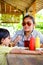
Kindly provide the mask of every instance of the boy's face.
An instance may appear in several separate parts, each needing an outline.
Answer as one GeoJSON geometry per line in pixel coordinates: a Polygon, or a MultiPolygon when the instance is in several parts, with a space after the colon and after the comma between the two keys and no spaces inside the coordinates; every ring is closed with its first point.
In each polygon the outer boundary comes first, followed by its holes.
{"type": "Polygon", "coordinates": [[[22,24],[23,26],[24,31],[30,31],[30,33],[33,29],[35,24],[33,24],[32,18],[31,20],[28,16],[27,18],[25,18],[22,24]]]}
{"type": "Polygon", "coordinates": [[[2,44],[6,46],[8,46],[9,45],[11,41],[10,36],[6,37],[4,40],[3,38],[2,44]]]}

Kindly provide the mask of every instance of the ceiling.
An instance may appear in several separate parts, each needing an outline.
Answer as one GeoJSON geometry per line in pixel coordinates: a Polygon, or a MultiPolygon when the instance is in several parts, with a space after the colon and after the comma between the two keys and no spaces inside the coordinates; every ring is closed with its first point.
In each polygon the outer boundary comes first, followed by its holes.
{"type": "Polygon", "coordinates": [[[0,3],[1,3],[0,8],[0,12],[3,13],[8,13],[19,14],[17,15],[28,12],[31,14],[32,12],[32,14],[37,12],[41,9],[43,9],[43,0],[1,0],[0,3]]]}
{"type": "Polygon", "coordinates": [[[33,11],[34,9],[36,13],[37,12],[42,9],[43,9],[43,0],[35,0],[35,1],[32,5],[28,10],[29,11],[33,11]]]}
{"type": "Polygon", "coordinates": [[[35,0],[3,0],[17,8],[18,9],[22,11],[26,10],[25,9],[30,7],[31,5],[35,0]]]}

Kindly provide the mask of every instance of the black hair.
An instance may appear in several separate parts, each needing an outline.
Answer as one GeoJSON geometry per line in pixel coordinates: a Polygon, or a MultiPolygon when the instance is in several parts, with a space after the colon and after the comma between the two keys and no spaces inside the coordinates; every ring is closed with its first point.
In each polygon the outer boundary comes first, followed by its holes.
{"type": "Polygon", "coordinates": [[[10,36],[10,34],[8,30],[6,29],[0,28],[0,44],[2,44],[1,41],[3,37],[4,39],[9,36],[10,36]]]}
{"type": "Polygon", "coordinates": [[[33,17],[29,15],[27,15],[23,17],[23,22],[24,20],[24,19],[30,17],[28,18],[32,19],[34,25],[35,23],[35,21],[33,17]]]}

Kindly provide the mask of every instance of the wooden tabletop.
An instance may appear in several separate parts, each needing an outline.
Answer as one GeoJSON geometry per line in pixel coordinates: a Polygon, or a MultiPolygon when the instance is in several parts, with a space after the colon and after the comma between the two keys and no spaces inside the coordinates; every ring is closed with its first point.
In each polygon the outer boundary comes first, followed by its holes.
{"type": "Polygon", "coordinates": [[[7,55],[7,61],[8,65],[43,65],[43,51],[32,51],[19,49],[13,49],[13,52],[8,54],[7,55]]]}
{"type": "Polygon", "coordinates": [[[41,55],[43,54],[43,51],[39,50],[31,50],[19,49],[12,49],[10,52],[10,54],[28,54],[28,55],[30,54],[33,55],[31,54],[35,55],[33,54],[38,55],[36,54],[41,55]]]}
{"type": "Polygon", "coordinates": [[[7,57],[7,61],[8,65],[43,65],[43,55],[30,55],[18,54],[8,54],[7,57]]]}

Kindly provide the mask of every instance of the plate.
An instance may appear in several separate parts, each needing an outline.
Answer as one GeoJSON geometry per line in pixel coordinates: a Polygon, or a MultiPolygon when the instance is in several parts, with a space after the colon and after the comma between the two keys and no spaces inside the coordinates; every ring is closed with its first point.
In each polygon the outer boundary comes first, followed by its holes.
{"type": "Polygon", "coordinates": [[[24,49],[28,50],[30,48],[26,47],[21,47],[15,46],[14,49],[24,49]]]}
{"type": "Polygon", "coordinates": [[[43,48],[36,48],[36,50],[43,51],[43,48]]]}

